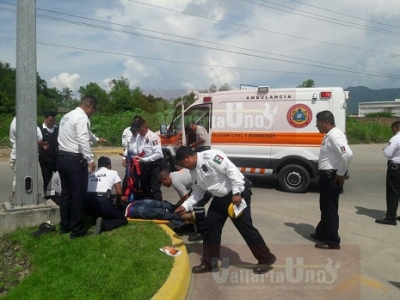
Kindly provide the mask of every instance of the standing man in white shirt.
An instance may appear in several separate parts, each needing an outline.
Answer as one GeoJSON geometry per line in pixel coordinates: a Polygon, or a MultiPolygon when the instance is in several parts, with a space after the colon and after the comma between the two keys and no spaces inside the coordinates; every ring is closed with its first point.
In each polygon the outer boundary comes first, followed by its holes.
{"type": "Polygon", "coordinates": [[[209,150],[211,146],[211,142],[210,137],[208,133],[205,128],[199,125],[196,122],[192,121],[190,122],[189,123],[189,130],[196,134],[196,141],[190,144],[189,147],[195,149],[195,151],[199,152],[207,150],[209,150]]]}
{"type": "Polygon", "coordinates": [[[91,150],[90,143],[90,123],[89,118],[95,113],[97,105],[97,100],[92,96],[83,96],[80,101],[80,105],[74,110],[66,114],[60,121],[58,141],[59,145],[59,150],[57,160],[57,168],[60,176],[62,189],[60,204],[60,218],[61,216],[60,229],[61,233],[70,233],[70,238],[77,238],[86,235],[87,231],[82,220],[84,205],[84,201],[87,191],[89,174],[95,170],[94,156],[91,150]]]}
{"type": "Polygon", "coordinates": [[[201,200],[205,192],[208,191],[214,196],[207,212],[204,227],[203,250],[203,259],[201,264],[192,268],[192,273],[202,273],[215,271],[218,267],[217,262],[220,256],[220,250],[222,230],[228,216],[228,208],[232,203],[239,207],[243,198],[247,205],[240,216],[231,219],[234,225],[246,242],[252,253],[259,263],[252,269],[255,274],[262,274],[267,272],[271,269],[271,265],[276,261],[275,255],[271,253],[260,233],[253,225],[251,215],[250,205],[252,192],[251,191],[251,184],[221,150],[210,150],[196,153],[190,148],[186,146],[181,146],[176,153],[176,159],[179,166],[190,169],[193,185],[193,190],[189,198],[179,207],[174,211],[178,213],[184,213],[191,210],[193,206],[201,200]]]}
{"type": "Polygon", "coordinates": [[[137,122],[138,126],[138,131],[137,144],[138,154],[137,158],[140,164],[141,172],[140,180],[142,189],[146,199],[162,200],[161,184],[159,180],[159,174],[162,168],[163,154],[161,146],[161,142],[159,136],[150,130],[147,123],[143,118],[137,122]]]}
{"type": "Polygon", "coordinates": [[[315,247],[319,249],[332,249],[339,250],[341,240],[338,233],[339,227],[339,216],[338,212],[339,202],[339,196],[345,181],[345,174],[349,166],[353,153],[348,144],[347,139],[343,132],[335,126],[335,122],[334,115],[329,111],[322,111],[316,114],[316,126],[320,133],[325,133],[321,147],[318,162],[319,184],[320,195],[319,199],[321,214],[321,219],[316,228],[315,232],[310,237],[320,242],[315,244],[315,247]]]}
{"type": "Polygon", "coordinates": [[[387,208],[385,217],[382,219],[376,219],[375,222],[379,224],[390,225],[397,225],[397,220],[400,220],[397,216],[397,212],[400,195],[400,121],[396,121],[391,124],[391,129],[394,136],[389,140],[388,144],[383,151],[383,155],[387,158],[386,185],[386,202],[387,208]]]}
{"type": "MultiPolygon", "coordinates": [[[[16,163],[17,155],[16,157],[17,137],[17,126],[16,117],[14,117],[10,125],[9,134],[9,139],[11,146],[10,161],[10,166],[14,173],[13,182],[13,187],[10,199],[10,201],[9,201],[12,205],[13,200],[16,190],[16,163]]],[[[48,144],[42,140],[43,138],[42,134],[39,128],[37,128],[37,143],[39,147],[44,147],[44,148],[48,147],[48,144]]]]}

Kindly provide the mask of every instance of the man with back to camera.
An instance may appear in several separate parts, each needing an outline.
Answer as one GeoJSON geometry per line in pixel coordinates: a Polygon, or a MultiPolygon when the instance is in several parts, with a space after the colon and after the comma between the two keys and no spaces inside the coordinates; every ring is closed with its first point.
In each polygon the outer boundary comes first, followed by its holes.
{"type": "Polygon", "coordinates": [[[60,233],[70,233],[70,239],[86,236],[87,231],[82,220],[84,206],[84,202],[87,192],[89,174],[94,171],[96,166],[93,158],[94,156],[91,150],[90,141],[91,136],[90,129],[90,122],[89,118],[95,113],[97,106],[97,100],[92,96],[83,96],[78,107],[66,114],[60,121],[58,141],[59,145],[59,152],[57,158],[57,167],[61,181],[62,192],[60,202],[60,233]]]}
{"type": "Polygon", "coordinates": [[[96,222],[96,226],[93,234],[99,234],[104,231],[109,231],[127,224],[127,220],[122,209],[118,209],[118,208],[110,197],[112,189],[114,190],[117,198],[116,202],[126,201],[125,197],[122,194],[121,179],[116,171],[111,169],[111,159],[103,156],[98,159],[98,169],[89,176],[87,191],[88,193],[85,208],[86,213],[97,218],[96,222]]]}
{"type": "MultiPolygon", "coordinates": [[[[168,188],[172,186],[177,192],[181,199],[176,203],[177,208],[182,205],[184,201],[188,199],[192,190],[192,184],[193,186],[192,178],[188,169],[184,168],[180,170],[175,172],[170,172],[166,170],[162,170],[159,175],[159,179],[162,185],[168,188]]],[[[203,198],[193,207],[196,217],[195,223],[196,227],[196,232],[190,234],[188,240],[191,241],[199,241],[203,240],[204,232],[205,210],[204,206],[207,204],[212,197],[212,194],[207,191],[204,194],[203,198]]]]}
{"type": "Polygon", "coordinates": [[[141,119],[143,119],[138,115],[136,115],[132,120],[131,126],[126,127],[123,132],[122,135],[121,139],[122,147],[126,149],[132,137],[132,132],[131,127],[132,129],[132,123],[136,122],[141,119]]]}
{"type": "Polygon", "coordinates": [[[163,158],[163,154],[161,146],[161,142],[159,136],[150,130],[149,131],[148,123],[143,119],[137,121],[138,128],[137,145],[137,152],[140,153],[136,157],[140,164],[141,172],[140,180],[141,184],[141,187],[146,199],[162,200],[161,184],[159,181],[158,177],[162,167],[163,158]]]}
{"type": "Polygon", "coordinates": [[[200,152],[205,150],[209,150],[211,146],[210,136],[209,135],[205,128],[199,125],[196,122],[192,121],[190,122],[189,123],[189,130],[196,134],[196,141],[190,144],[189,146],[190,148],[194,148],[197,152],[200,152]]]}
{"type": "Polygon", "coordinates": [[[316,118],[316,126],[320,133],[325,133],[321,147],[318,162],[319,184],[320,195],[319,199],[321,214],[321,219],[316,228],[315,232],[310,237],[320,242],[315,244],[315,247],[319,249],[332,249],[339,250],[341,240],[338,233],[339,227],[339,216],[338,212],[339,202],[339,195],[344,184],[345,178],[345,174],[349,166],[353,153],[348,144],[347,139],[343,132],[335,126],[334,115],[328,110],[317,113],[316,118]]]}
{"type": "Polygon", "coordinates": [[[267,272],[271,269],[271,265],[276,261],[275,255],[271,253],[260,233],[252,224],[250,205],[251,199],[251,182],[245,178],[237,168],[221,150],[211,150],[200,152],[195,152],[190,148],[186,146],[181,146],[176,153],[176,159],[179,166],[190,169],[193,185],[193,191],[190,196],[175,212],[180,213],[184,213],[192,209],[193,205],[200,201],[207,190],[214,196],[207,212],[204,228],[203,249],[203,256],[201,264],[192,268],[192,273],[199,273],[212,272],[218,269],[217,261],[220,256],[220,249],[222,230],[228,215],[228,208],[232,203],[239,207],[244,199],[247,205],[240,216],[231,219],[233,223],[246,242],[252,253],[258,261],[257,265],[253,269],[254,274],[262,274],[267,272]]]}
{"type": "Polygon", "coordinates": [[[376,219],[375,222],[379,224],[390,225],[397,225],[396,219],[400,221],[400,217],[397,217],[397,212],[400,195],[400,121],[396,121],[391,124],[391,128],[393,135],[389,141],[387,146],[383,150],[383,154],[387,159],[386,184],[386,202],[387,208],[385,217],[382,219],[376,219]]]}
{"type": "Polygon", "coordinates": [[[45,197],[46,199],[46,191],[49,183],[53,175],[57,171],[57,167],[56,165],[57,161],[58,141],[58,126],[54,123],[56,123],[56,112],[52,111],[48,111],[44,113],[45,120],[43,124],[39,128],[41,131],[43,137],[43,141],[47,143],[43,147],[39,147],[39,162],[41,170],[43,181],[43,188],[45,197]]]}

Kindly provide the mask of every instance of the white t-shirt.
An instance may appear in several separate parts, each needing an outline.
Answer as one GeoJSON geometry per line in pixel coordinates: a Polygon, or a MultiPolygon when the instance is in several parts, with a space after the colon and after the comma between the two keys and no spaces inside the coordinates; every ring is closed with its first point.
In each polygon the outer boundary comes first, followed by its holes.
{"type": "Polygon", "coordinates": [[[110,170],[106,167],[102,167],[89,175],[88,187],[87,191],[90,192],[106,193],[108,189],[112,190],[115,184],[119,182],[121,182],[121,180],[116,170],[110,170]]]}

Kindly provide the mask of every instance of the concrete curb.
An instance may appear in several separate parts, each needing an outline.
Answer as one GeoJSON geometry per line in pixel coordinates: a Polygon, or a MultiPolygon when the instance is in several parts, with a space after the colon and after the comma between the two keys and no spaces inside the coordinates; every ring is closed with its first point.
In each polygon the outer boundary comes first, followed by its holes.
{"type": "Polygon", "coordinates": [[[182,254],[174,258],[175,259],[174,264],[170,273],[165,283],[160,289],[152,298],[152,300],[185,300],[187,296],[189,290],[191,279],[190,262],[187,250],[181,238],[177,236],[177,234],[165,224],[160,224],[161,228],[171,237],[172,245],[181,251],[182,251],[182,254]]]}

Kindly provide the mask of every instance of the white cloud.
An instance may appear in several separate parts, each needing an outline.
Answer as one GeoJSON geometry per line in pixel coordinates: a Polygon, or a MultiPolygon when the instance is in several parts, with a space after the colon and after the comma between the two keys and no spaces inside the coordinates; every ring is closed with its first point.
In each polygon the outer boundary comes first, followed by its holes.
{"type": "Polygon", "coordinates": [[[52,83],[48,85],[51,86],[55,87],[59,90],[61,91],[65,88],[67,87],[73,91],[75,91],[79,88],[80,84],[79,81],[80,75],[78,74],[60,73],[59,75],[50,79],[50,83],[52,83]]]}

